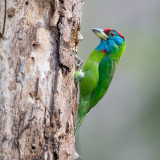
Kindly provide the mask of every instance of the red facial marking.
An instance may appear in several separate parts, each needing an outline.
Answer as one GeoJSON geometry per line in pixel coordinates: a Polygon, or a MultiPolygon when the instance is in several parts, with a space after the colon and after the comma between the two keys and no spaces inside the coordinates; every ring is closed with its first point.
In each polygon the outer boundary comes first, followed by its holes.
{"type": "Polygon", "coordinates": [[[121,33],[116,31],[121,37],[125,38],[121,33]]]}
{"type": "Polygon", "coordinates": [[[101,51],[101,52],[106,53],[106,50],[104,49],[102,50],[101,51]]]}
{"type": "Polygon", "coordinates": [[[107,28],[109,29],[105,29],[104,31],[108,36],[108,33],[113,29],[107,28]]]}
{"type": "MultiPolygon", "coordinates": [[[[107,28],[109,29],[104,29],[104,31],[108,36],[108,33],[113,29],[107,28]]],[[[116,31],[121,37],[125,38],[120,32],[116,31]]],[[[114,31],[115,31],[115,30],[114,29],[114,31]]]]}

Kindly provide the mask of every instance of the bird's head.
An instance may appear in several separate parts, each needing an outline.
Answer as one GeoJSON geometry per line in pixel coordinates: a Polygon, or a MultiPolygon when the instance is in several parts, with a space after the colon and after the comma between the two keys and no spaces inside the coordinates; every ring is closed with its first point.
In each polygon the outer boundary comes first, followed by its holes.
{"type": "Polygon", "coordinates": [[[101,37],[101,40],[109,41],[110,40],[114,41],[117,45],[118,45],[122,44],[125,40],[125,37],[119,32],[115,30],[109,29],[103,29],[105,30],[97,28],[92,28],[92,30],[100,39],[101,37]]]}
{"type": "Polygon", "coordinates": [[[92,31],[101,39],[101,43],[100,44],[97,48],[98,50],[105,51],[107,53],[114,53],[119,52],[117,53],[124,52],[125,46],[125,37],[119,32],[115,30],[111,29],[106,29],[92,28],[92,31]]]}

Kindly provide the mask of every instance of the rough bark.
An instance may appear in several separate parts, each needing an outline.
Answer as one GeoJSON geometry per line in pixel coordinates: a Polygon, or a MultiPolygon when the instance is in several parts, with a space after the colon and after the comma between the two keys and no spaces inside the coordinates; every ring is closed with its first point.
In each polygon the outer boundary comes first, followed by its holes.
{"type": "Polygon", "coordinates": [[[74,127],[75,112],[77,107],[77,101],[76,97],[77,93],[77,88],[74,79],[75,66],[73,50],[77,49],[79,38],[81,16],[82,0],[7,0],[6,17],[4,26],[3,18],[5,15],[5,0],[1,0],[0,3],[0,58],[0,160],[59,160],[71,160],[75,159],[75,150],[74,127]]]}

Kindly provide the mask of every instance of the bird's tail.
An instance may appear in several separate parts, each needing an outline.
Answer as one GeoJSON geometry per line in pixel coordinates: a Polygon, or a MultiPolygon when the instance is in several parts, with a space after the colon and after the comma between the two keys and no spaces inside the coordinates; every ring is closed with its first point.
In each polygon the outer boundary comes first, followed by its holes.
{"type": "Polygon", "coordinates": [[[81,124],[84,118],[84,116],[81,116],[79,119],[78,123],[75,130],[74,134],[75,138],[77,134],[81,124]]]}

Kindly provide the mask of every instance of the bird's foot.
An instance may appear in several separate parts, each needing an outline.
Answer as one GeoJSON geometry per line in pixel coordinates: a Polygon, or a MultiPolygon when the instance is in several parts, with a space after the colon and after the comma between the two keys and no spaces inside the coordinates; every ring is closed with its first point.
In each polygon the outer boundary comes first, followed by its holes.
{"type": "Polygon", "coordinates": [[[78,71],[76,71],[74,75],[74,78],[77,83],[85,76],[85,73],[80,70],[78,71]]]}
{"type": "Polygon", "coordinates": [[[80,70],[81,70],[83,63],[83,61],[79,58],[75,52],[76,51],[72,51],[74,52],[74,60],[75,64],[79,71],[80,70]]]}
{"type": "Polygon", "coordinates": [[[78,153],[75,151],[75,159],[78,159],[80,157],[78,153]]]}

